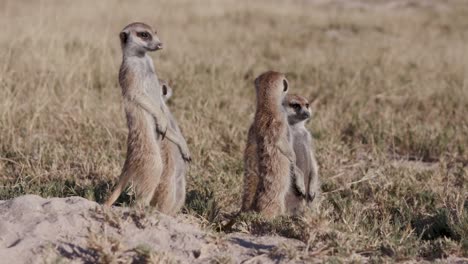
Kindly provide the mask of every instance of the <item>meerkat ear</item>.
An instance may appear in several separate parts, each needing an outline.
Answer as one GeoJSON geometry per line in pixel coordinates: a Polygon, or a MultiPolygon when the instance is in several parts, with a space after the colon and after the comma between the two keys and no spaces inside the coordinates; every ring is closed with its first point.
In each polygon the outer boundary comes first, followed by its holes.
{"type": "Polygon", "coordinates": [[[164,84],[162,86],[162,92],[164,96],[167,96],[168,92],[167,86],[168,85],[164,84]]]}
{"type": "Polygon", "coordinates": [[[124,31],[120,33],[119,36],[122,44],[125,44],[127,42],[128,36],[127,32],[124,32],[124,31]]]}
{"type": "Polygon", "coordinates": [[[167,83],[169,87],[174,87],[175,83],[175,81],[171,80],[170,79],[167,83]]]}
{"type": "Polygon", "coordinates": [[[289,87],[288,82],[286,79],[285,79],[283,79],[283,91],[286,92],[288,91],[288,85],[289,87]]]}

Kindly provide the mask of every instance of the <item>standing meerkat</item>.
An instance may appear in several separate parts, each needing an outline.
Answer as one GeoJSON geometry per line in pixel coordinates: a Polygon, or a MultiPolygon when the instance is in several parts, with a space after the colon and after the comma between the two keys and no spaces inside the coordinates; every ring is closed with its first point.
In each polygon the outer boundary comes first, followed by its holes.
{"type": "MultiPolygon", "coordinates": [[[[174,143],[164,139],[161,143],[162,158],[164,165],[160,183],[157,188],[151,201],[151,205],[156,207],[158,211],[168,214],[173,215],[177,213],[185,203],[186,189],[185,191],[186,183],[185,175],[188,169],[188,163],[183,158],[178,148],[174,143]]],[[[163,107],[165,107],[170,127],[185,141],[181,131],[175,119],[167,107],[165,103],[172,95],[172,89],[166,81],[160,80],[162,95],[164,102],[163,107]]]]}
{"type": "Polygon", "coordinates": [[[244,154],[245,169],[244,182],[244,194],[242,202],[242,211],[255,210],[267,217],[273,217],[285,213],[285,196],[292,183],[300,193],[305,194],[304,182],[300,172],[295,169],[295,155],[292,147],[291,136],[285,113],[282,107],[282,102],[289,88],[288,82],[284,75],[277,72],[269,71],[256,78],[255,83],[257,103],[256,111],[253,123],[249,130],[247,145],[244,154]]]}
{"type": "Polygon", "coordinates": [[[302,213],[306,199],[309,207],[317,196],[320,188],[319,183],[318,165],[315,156],[311,133],[306,129],[305,124],[311,117],[311,111],[309,101],[305,98],[301,96],[292,94],[288,94],[283,101],[283,106],[287,114],[288,121],[293,140],[293,147],[296,157],[296,166],[303,172],[306,191],[307,189],[306,198],[297,195],[293,189],[290,189],[287,195],[286,202],[287,210],[289,214],[298,214],[302,213]]]}
{"type": "Polygon", "coordinates": [[[117,186],[104,205],[110,206],[115,202],[127,184],[131,183],[135,190],[136,202],[144,206],[149,205],[160,179],[163,169],[163,165],[161,157],[161,139],[165,137],[177,144],[181,153],[186,160],[190,160],[190,154],[185,141],[180,139],[175,131],[168,126],[168,121],[162,107],[161,88],[154,67],[152,59],[146,52],[160,50],[163,46],[154,30],[149,26],[143,23],[132,23],[125,27],[119,34],[123,55],[123,59],[119,73],[119,83],[122,89],[123,102],[127,120],[128,131],[127,146],[127,157],[117,186]]]}

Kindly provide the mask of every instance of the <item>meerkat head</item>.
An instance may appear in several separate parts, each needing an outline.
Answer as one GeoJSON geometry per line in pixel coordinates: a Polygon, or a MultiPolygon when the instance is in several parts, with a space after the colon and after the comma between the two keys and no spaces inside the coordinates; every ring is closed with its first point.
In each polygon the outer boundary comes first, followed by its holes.
{"type": "Polygon", "coordinates": [[[127,55],[135,55],[142,56],[148,51],[155,51],[163,48],[163,44],[159,39],[156,32],[151,27],[143,23],[137,22],[128,25],[121,31],[119,35],[122,48],[127,55]]]}
{"type": "Polygon", "coordinates": [[[164,80],[159,79],[159,80],[161,87],[162,97],[165,102],[167,102],[171,97],[173,93],[173,91],[171,87],[169,86],[168,82],[167,82],[164,80]]]}
{"type": "Polygon", "coordinates": [[[287,93],[289,89],[289,84],[284,74],[277,72],[269,71],[262,74],[255,79],[255,84],[257,95],[257,100],[273,100],[280,105],[284,97],[287,93]]]}
{"type": "Polygon", "coordinates": [[[289,124],[291,125],[308,120],[312,114],[309,102],[307,99],[299,95],[289,94],[285,96],[283,102],[283,106],[286,112],[288,119],[289,124]]]}

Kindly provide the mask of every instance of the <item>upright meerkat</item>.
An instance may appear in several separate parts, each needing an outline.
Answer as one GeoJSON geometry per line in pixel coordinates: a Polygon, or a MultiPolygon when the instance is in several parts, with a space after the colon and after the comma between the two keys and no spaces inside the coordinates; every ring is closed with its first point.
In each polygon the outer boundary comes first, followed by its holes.
{"type": "Polygon", "coordinates": [[[248,140],[244,156],[245,167],[244,184],[244,193],[241,211],[255,210],[267,217],[273,217],[285,213],[285,196],[292,183],[300,193],[305,194],[304,183],[302,177],[295,168],[295,154],[292,147],[291,136],[288,125],[286,115],[282,106],[282,102],[289,88],[288,82],[284,75],[277,72],[269,71],[256,78],[255,82],[257,105],[254,121],[249,130],[248,140]],[[291,175],[296,179],[291,182],[291,175]]]}
{"type": "Polygon", "coordinates": [[[318,167],[312,143],[312,138],[310,132],[306,129],[305,124],[311,117],[311,111],[309,101],[305,98],[301,96],[292,94],[288,94],[283,101],[283,106],[287,114],[288,121],[293,140],[293,147],[296,157],[296,166],[303,172],[306,190],[307,190],[306,199],[302,196],[297,195],[293,189],[290,189],[287,195],[286,202],[286,207],[289,214],[297,214],[302,213],[306,201],[310,206],[312,202],[317,197],[319,190],[319,180],[318,167]]]}
{"type": "Polygon", "coordinates": [[[162,106],[161,89],[154,67],[152,59],[146,52],[162,49],[162,44],[154,31],[149,26],[143,23],[131,23],[120,32],[120,40],[123,53],[123,59],[119,73],[119,82],[122,89],[124,108],[126,113],[128,130],[127,147],[127,157],[117,186],[104,205],[109,206],[113,204],[130,180],[135,192],[136,202],[144,206],[149,205],[160,179],[163,169],[163,165],[161,157],[161,139],[165,137],[177,144],[181,153],[186,160],[190,160],[190,154],[187,146],[172,128],[168,127],[168,121],[162,106]]]}
{"type": "MultiPolygon", "coordinates": [[[[176,214],[181,208],[184,205],[186,193],[186,182],[185,175],[188,168],[188,163],[183,158],[178,148],[174,143],[164,139],[161,143],[162,158],[164,166],[160,183],[157,187],[151,202],[151,205],[156,207],[158,211],[171,215],[176,214]]],[[[165,112],[167,115],[169,121],[169,125],[181,138],[185,140],[179,127],[175,119],[168,108],[165,112]]],[[[162,96],[165,103],[172,95],[172,89],[165,80],[159,80],[162,88],[162,96]]],[[[163,104],[163,107],[167,108],[166,104],[163,104]]]]}

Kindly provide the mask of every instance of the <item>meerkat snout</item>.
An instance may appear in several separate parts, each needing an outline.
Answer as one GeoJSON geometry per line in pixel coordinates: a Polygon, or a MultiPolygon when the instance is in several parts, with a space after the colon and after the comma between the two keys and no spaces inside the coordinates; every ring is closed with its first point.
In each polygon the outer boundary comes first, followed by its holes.
{"type": "Polygon", "coordinates": [[[156,48],[157,50],[162,49],[163,49],[163,43],[162,42],[158,42],[160,43],[156,44],[156,48]]]}

